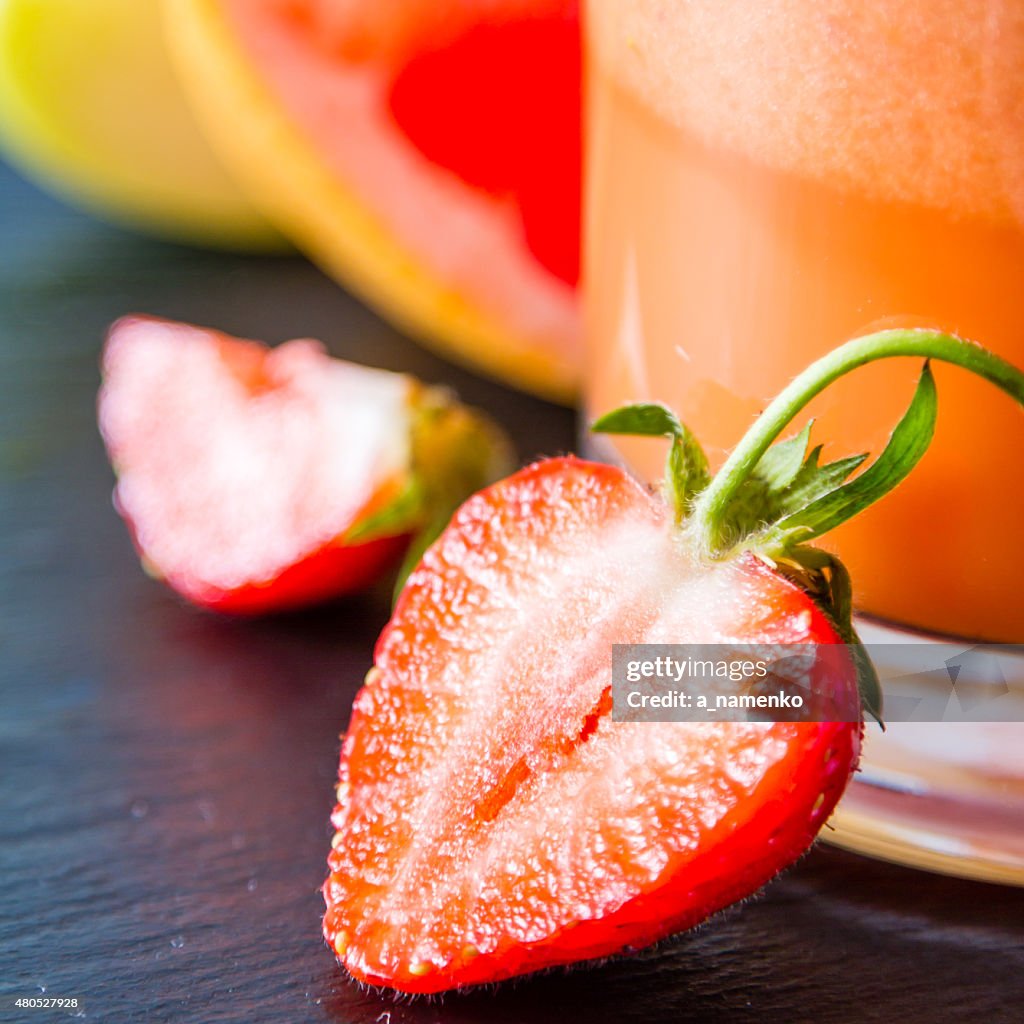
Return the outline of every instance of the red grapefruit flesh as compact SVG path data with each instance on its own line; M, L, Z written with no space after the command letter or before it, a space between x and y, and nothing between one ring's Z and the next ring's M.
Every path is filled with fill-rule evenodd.
M554 11L547 15L503 23L485 21L472 26L451 42L414 55L393 79L389 104L399 126L425 156L456 174L464 182L494 196L512 198L518 210L526 244L541 266L575 288L579 277L580 193L579 81L581 72L579 34L576 10Z

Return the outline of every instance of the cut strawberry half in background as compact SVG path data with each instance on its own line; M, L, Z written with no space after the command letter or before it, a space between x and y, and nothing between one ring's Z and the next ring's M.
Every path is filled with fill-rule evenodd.
M267 216L324 267L411 333L436 343L453 356L550 397L569 398L577 385L581 356L575 288L579 272L580 182L580 38L577 0L371 0L164 0L168 36L184 86L213 146Z
M104 354L98 421L118 478L115 499L148 569L193 603L226 612L257 613L306 605L366 586L400 559L415 534L440 526L438 519L506 464L507 448L495 428L436 389L424 388L410 377L331 359L318 342L300 339L272 349L198 327L143 317L127 317L112 327Z
M990 380L1024 403L1024 374L977 346L930 331L892 331L852 341L809 367L769 406L712 479L701 445L671 411L660 405L631 406L600 418L596 431L669 437L664 498L649 494L619 468L564 457L538 463L470 498L413 572L376 647L375 664L355 702L341 757L323 932L336 955L355 978L409 992L431 992L485 982L648 944L755 891L805 850L832 811L857 763L861 738L860 704L879 715L878 680L852 628L850 579L835 557L808 543L883 496L903 480L928 448L936 417L936 390L927 362L910 406L882 453L861 472L864 454L822 463L820 445L809 449L810 425L789 440L772 443L807 403L841 374L876 358L911 355L950 360ZM807 690L835 721L627 722L611 717L612 644L815 645Z

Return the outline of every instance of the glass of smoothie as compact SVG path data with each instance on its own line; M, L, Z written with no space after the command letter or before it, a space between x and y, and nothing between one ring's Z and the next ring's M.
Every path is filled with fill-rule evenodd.
M807 364L850 337L886 327L934 327L976 340L1019 366L1024 364L1024 4L1010 0L589 0L585 16L587 105L585 303L588 344L587 411L592 417L629 401L663 401L675 408L719 462L770 398ZM908 481L828 540L852 573L865 640L943 638L964 643L1024 643L1024 418L1012 400L955 367L935 366L941 408L934 445ZM882 856L968 874L1024 881L1024 724L892 724L885 734L870 729L863 772L837 819L836 840ZM913 393L917 361L888 361L867 367L829 389L809 410L828 456L880 451ZM598 450L652 480L661 474L663 447L643 439L617 439Z

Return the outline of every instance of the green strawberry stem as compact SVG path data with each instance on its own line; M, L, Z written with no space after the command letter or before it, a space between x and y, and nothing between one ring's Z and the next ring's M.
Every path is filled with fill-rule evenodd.
M813 363L786 386L754 423L707 486L695 499L692 511L692 521L707 553L718 557L729 550L728 524L730 506L773 442L800 411L831 383L854 369L879 359L902 356L921 357L955 364L991 382L1024 405L1024 373L1000 357L976 344L942 332L919 329L885 330L851 340Z

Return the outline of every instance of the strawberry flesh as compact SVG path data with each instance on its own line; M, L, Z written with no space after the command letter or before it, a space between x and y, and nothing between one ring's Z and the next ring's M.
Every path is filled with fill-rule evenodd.
M408 462L411 379L330 359L316 341L295 341L274 349L189 325L136 316L120 320L111 330L103 358L104 381L99 400L100 427L118 478L115 500L147 565L190 601L225 612L250 613L296 607L363 586L399 556L408 539L393 535L350 546L342 537L360 518L393 496Z
M753 892L807 849L834 806L858 759L860 723L613 723L609 693L612 643L840 643L833 624L804 591L750 555L715 563L700 562L674 533L668 508L617 468L566 458L540 462L468 500L413 574L376 649L375 665L357 699L342 754L323 932L340 959L357 979L410 992L430 992L484 982L651 943Z

